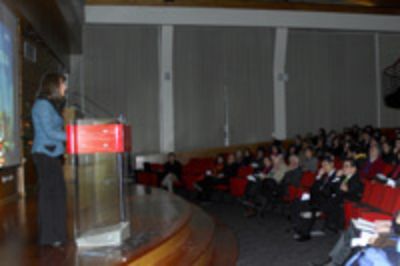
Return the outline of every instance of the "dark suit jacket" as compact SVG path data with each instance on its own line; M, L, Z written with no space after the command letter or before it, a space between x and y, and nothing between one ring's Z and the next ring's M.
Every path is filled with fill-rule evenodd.
M340 190L341 185L345 180L345 176L341 177L340 178L340 182L337 182L334 188L334 192L332 196L335 196L339 201L348 200L356 202L360 201L361 198L363 193L364 187L363 183L361 181L360 177L358 173L355 173L347 182L348 187L348 191L346 192Z
M321 202L330 197L333 191L333 186L335 186L336 185L332 182L336 176L336 171L334 171L331 175L327 175L327 174L323 175L319 180L315 181L311 188L311 200L314 205L319 205Z

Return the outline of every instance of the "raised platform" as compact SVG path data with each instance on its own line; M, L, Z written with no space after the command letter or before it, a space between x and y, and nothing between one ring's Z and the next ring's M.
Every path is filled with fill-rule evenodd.
M120 248L100 248L84 250L77 250L72 240L64 248L41 247L36 244L37 238L37 227L36 218L37 202L35 198L23 199L2 205L0 212L0 256L2 265L141 265L235 265L238 253L236 240L231 231L221 224L217 222L200 208L174 195L159 189L152 188L150 191L141 186L131 186L129 190L129 205L132 235ZM72 226L71 215L69 215L69 234L72 235Z

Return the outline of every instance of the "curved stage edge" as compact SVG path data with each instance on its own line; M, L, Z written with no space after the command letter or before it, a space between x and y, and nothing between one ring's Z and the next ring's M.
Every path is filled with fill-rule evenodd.
M77 249L72 240L61 248L43 247L36 245L37 233L37 225L36 220L37 202L35 196L2 205L0 211L0 257L4 265L126 265L134 266L149 265L236 265L238 250L236 238L228 228L211 217L200 208L175 195L160 189L154 188L149 189L139 185L129 186L128 206L131 225L131 237L120 247L111 248ZM72 239L72 220L70 208L68 225L70 238Z

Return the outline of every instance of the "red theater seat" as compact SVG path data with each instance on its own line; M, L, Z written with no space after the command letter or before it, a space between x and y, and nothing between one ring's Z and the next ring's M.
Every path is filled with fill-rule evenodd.
M251 166L243 166L239 168L238 173L238 177L245 178L250 175L253 174L254 170Z
M158 185L158 177L156 173L144 172L138 172L137 175L137 183L149 186L152 186L157 187Z
M230 194L236 197L240 197L244 195L248 181L247 178L236 177L232 177L230 181Z

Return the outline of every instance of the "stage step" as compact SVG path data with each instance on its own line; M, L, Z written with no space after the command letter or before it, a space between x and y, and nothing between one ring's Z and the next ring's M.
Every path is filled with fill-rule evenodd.
M209 264L212 266L228 266L235 265L238 257L238 246L236 238L231 230L226 226L222 224L216 224L216 232L214 236L213 245L214 246L211 263Z
M215 223L212 218L199 208L193 205L192 210L193 208L191 222L189 223L190 233L188 237L184 243L169 256L166 260L162 261L161 265L183 265L181 266L190 265L209 265L212 257L213 249L213 241L215 233Z
M226 266L235 265L237 257L237 241L230 230L210 216L202 209L173 194L154 188L150 194L141 186L130 187L129 207L132 235L121 247L105 247L78 251L72 239L63 248L42 247L37 244L37 228L36 219L27 219L27 217L37 217L37 197L23 199L4 205L0 213L0 217L6 226L0 232L0 238L4 239L0 244L0 254L4 265L37 265L94 266L125 265L140 266L161 265ZM68 225L72 224L73 216L69 216Z

